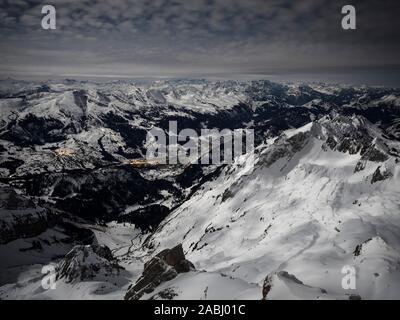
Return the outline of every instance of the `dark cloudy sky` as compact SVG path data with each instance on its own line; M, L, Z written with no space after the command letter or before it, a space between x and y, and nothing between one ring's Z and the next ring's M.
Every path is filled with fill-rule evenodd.
M101 0L0 0L0 78L10 77L19 78L74 78L87 77L91 78L182 77L261 78L266 77L288 79L295 77L316 80L355 79L376 84L400 84L400 0L353 1L309 0L294 1L282 0ZM341 6L351 4L357 8L357 31L341 30ZM57 30L42 30L41 25L41 7L46 4L53 4L57 10Z

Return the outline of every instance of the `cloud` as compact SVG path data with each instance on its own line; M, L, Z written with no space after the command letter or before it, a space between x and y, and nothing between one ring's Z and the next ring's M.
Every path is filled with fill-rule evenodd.
M83 74L118 74L125 75L141 73L145 74L164 73L170 75L189 75L197 73L278 73L332 70L348 70L363 68L392 68L400 65L399 54L400 23L398 17L400 10L398 1L358 0L352 1L357 10L357 31L343 31L340 26L342 1L239 0L117 0L111 1L67 0L51 0L57 11L57 30L42 30L40 26L42 0L2 0L0 4L0 69L17 72L64 73L74 69Z

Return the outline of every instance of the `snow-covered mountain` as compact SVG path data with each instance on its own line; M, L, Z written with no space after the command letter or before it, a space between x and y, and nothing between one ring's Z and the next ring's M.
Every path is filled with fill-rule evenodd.
M99 83L68 80L61 82L34 83L6 80L0 82L0 232L0 299L26 298L149 299L354 299L400 298L400 174L399 169L400 147L400 90L396 89L319 84L280 84L267 81L240 82L236 81L174 80L143 84L124 82ZM132 161L145 157L147 131L155 126L167 131L170 120L176 120L180 128L254 129L256 144L254 163L245 154L230 165L205 166L197 165L139 166ZM56 290L44 290L41 285L43 265L53 264L58 275ZM344 289L342 268L351 266L356 271L356 289ZM193 264L193 268L176 267L182 262Z
M261 284L268 274L287 272L310 287L323 289L314 298L329 298L347 294L341 287L341 269L348 264L357 268L357 294L366 299L399 297L399 270L400 246L399 193L400 187L398 157L388 154L389 147L399 149L399 143L392 144L368 121L359 117L328 116L297 129L289 130L258 148L259 154L253 169L249 169L245 162L225 168L219 177L206 184L169 216L148 241L148 245L156 250L182 242L188 258L198 268L225 274L252 283ZM275 286L274 281L289 281L278 277L272 281L271 294L275 297L308 297L308 288L303 285L294 290L289 284Z

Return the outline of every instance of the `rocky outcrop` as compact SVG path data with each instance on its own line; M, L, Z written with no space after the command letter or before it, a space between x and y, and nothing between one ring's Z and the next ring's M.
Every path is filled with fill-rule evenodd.
M311 286L305 284L301 281L295 276L291 274L286 271L278 271L270 274L266 277L263 284L262 293L262 300L279 299L283 297L286 299L295 299L299 298L293 292L303 292L304 296L302 297L309 297L307 298L317 299L322 296L327 294L326 290L322 288L311 287Z
M280 271L269 274L264 281L262 291L262 300L291 300L296 299L309 300L307 299L316 300L322 299L341 300L361 300L361 296L356 293L347 293L341 294L329 292L325 289L308 285L299 280L296 276L285 271Z
M307 143L310 136L309 132L300 132L288 138L285 134L280 135L275 141L273 145L271 146L270 151L262 155L260 161L264 166L269 167L273 164L280 159L285 157L289 159L297 152L299 152Z
M114 275L119 275L120 270L123 269L118 263L116 259L113 256L110 249L106 246L94 245L78 245L73 248L58 265L57 270L57 279L64 279L68 283L82 281L92 280L97 277L101 276L106 277Z
M397 258L398 254L395 249L394 249L383 239L379 236L375 236L373 237L368 239L364 241L356 246L353 252L354 257L358 257L362 260L366 258L371 258L375 259L375 253L378 252L387 252L391 254L392 256Z
M371 184L376 183L376 182L385 180L393 176L393 175L390 171L385 168L382 168L380 165L375 171L372 176L371 180Z
M190 270L194 270L194 266L190 261L186 260L183 251L182 245L180 244L171 249L166 249L157 254L154 258L145 263L142 275L133 286L129 288L125 296L124 300L139 300L144 294L153 292L156 287L162 283L173 279L180 273L189 272Z
M323 119L320 122L322 126L325 138L325 146L328 146L330 149L345 153L354 154L360 153L362 161L383 162L388 160L387 149L382 139L384 139L372 129L373 125L367 119L362 116L357 116L347 117L333 113L328 115ZM363 170L361 162L360 165L355 169L358 171Z
M282 279L289 279L293 282L300 285L304 284L294 276L285 271L281 271L279 272L273 273L268 275L265 279L263 284L262 293L263 297L262 300L266 300L268 299L268 295L270 292L275 282Z

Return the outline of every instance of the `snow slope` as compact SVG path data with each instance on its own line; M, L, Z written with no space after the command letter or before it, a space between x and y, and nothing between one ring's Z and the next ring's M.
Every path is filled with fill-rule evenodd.
M364 158L359 152L352 154L331 149L326 142L329 137L341 138L332 123L338 122L343 133L346 125L354 133L367 126L367 133L376 138L377 131L363 119L355 117L349 122L343 118L324 119L294 131L284 133L270 144L259 148L259 155L252 171L239 165L226 169L216 180L205 185L166 219L151 238L151 242L158 250L182 242L187 258L194 263L197 269L223 273L250 283L261 284L267 275L281 271L289 272L306 285L323 289L333 297L350 293L341 287L342 268L347 265L354 266L357 271L357 289L349 292L358 294L364 299L387 298L400 298L400 274L399 270L400 254L400 197L399 162L391 156L384 162L364 160L364 169L356 171L357 164ZM371 183L372 178L378 167L385 167L392 175L387 179ZM365 247L357 257L354 252L357 246ZM300 289L296 294L300 299L303 293Z

